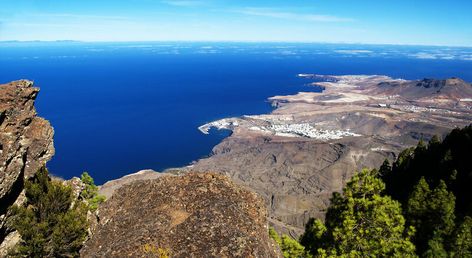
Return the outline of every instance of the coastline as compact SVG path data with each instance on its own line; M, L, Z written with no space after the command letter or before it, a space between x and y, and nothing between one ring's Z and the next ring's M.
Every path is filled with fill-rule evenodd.
M189 166L164 170L161 174L167 175L194 172L216 172L226 175L238 184L248 187L257 193L264 199L269 211L269 222L279 231L297 237L301 233L306 222L310 217L323 218L331 194L340 190L355 172L365 167L375 168L380 166L385 159L393 160L402 149L415 145L420 138L427 139L435 135L443 135L456 126L467 125L472 119L472 103L462 100L472 97L472 85L454 79L429 81L425 80L411 81L376 75L354 75L352 76L326 76L326 80L311 84L326 89L322 92L301 92L291 95L269 97L276 108L267 114L253 115L225 118L199 126L198 130L203 134L209 134L212 128L219 130L231 130L231 134L214 147L210 156L195 161ZM429 83L445 85L440 94L434 94L438 89L431 88ZM460 96L456 95L457 88L466 87ZM320 79L324 76L310 74L312 78Z
M214 147L212 156L199 160L184 170L194 172L217 171L230 177L236 182L252 189L264 198L269 211L270 223L279 231L297 237L301 233L306 222L311 217L322 218L332 193L339 192L352 175L363 168L378 168L385 159L393 160L401 150L416 145L419 139L427 140L434 135L442 136L455 127L468 125L472 120L471 103L460 100L472 96L472 85L455 79L439 80L420 80L412 81L377 75L362 75L330 76L304 75L319 80L326 77L326 80L310 84L324 88L323 92L299 92L293 95L277 96L268 99L277 107L268 114L226 118L208 123L198 128L204 134L211 128L232 130L233 134ZM431 85L443 85L440 92ZM457 89L463 89L460 95L456 95Z

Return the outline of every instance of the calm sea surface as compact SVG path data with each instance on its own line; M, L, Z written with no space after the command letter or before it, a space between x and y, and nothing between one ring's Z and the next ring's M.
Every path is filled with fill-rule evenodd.
M317 90L306 85L309 81L295 76L299 73L337 74L382 74L405 79L414 79L428 77L442 78L456 76L472 82L472 48L458 48L410 46L387 46L277 43L160 43L83 43L73 42L33 43L3 42L0 46L0 83L21 79L31 79L41 90L36 105L39 114L49 120L55 128L55 140L56 154L48 166L52 174L69 178L87 170L100 183L143 169L151 168L158 171L171 167L184 166L197 159L209 155L213 146L229 134L225 131L212 131L210 135L201 134L196 127L211 121L226 117L271 112L271 106L266 100L269 96Z

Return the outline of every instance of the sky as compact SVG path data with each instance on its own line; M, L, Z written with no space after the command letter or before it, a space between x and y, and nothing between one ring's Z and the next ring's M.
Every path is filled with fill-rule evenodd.
M218 41L321 42L344 43L436 45L453 46L472 46L472 0L328 0L199 0L0 0L0 41L15 40L29 41L35 40L128 41Z

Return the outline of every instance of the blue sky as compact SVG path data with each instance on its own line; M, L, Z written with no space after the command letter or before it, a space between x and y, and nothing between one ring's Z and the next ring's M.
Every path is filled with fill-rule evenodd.
M325 0L321 1L281 0L130 0L0 0L0 40L73 40L96 41L263 41L320 42L407 44L463 46L472 46L472 0L427 0Z

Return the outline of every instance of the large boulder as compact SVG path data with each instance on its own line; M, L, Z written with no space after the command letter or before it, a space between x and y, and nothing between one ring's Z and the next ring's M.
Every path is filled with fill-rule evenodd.
M280 252L268 235L267 212L263 201L257 194L233 183L226 177L218 174L206 173L198 174L192 173L181 176L167 174L156 179L136 181L125 185L114 192L111 198L99 207L99 225L80 253L84 257L159 257L159 254L167 253L174 257L280 257Z

